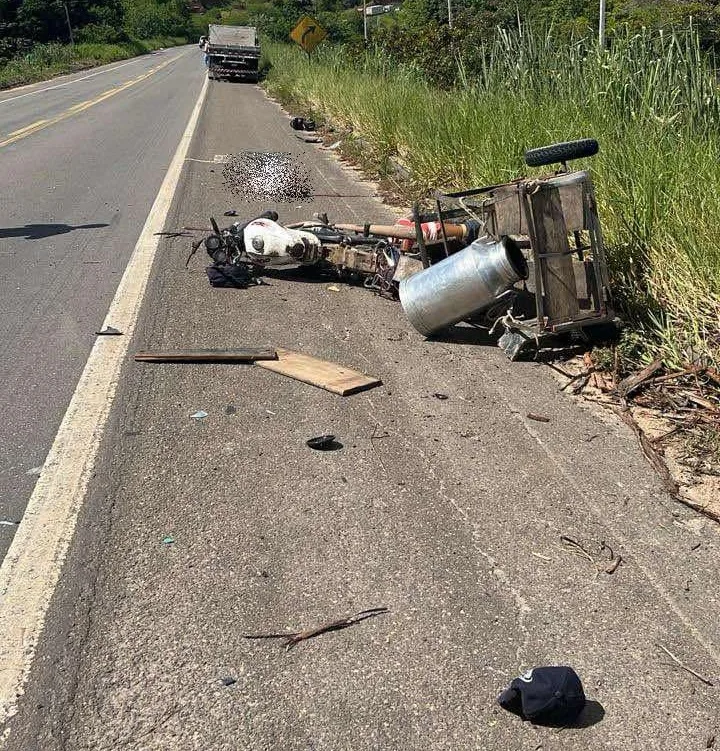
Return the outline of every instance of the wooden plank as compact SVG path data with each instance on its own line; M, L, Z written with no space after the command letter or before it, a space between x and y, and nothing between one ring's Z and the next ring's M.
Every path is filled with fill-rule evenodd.
M346 396L381 385L382 381L336 364L299 353L277 349L278 359L274 361L263 361L255 363L260 367L295 379L342 396Z
M574 184L561 186L559 190L563 213L568 233L587 229L587 224L584 211L583 188L583 183L578 183Z
M488 203L487 210L493 218L491 224L494 236L499 237L506 235L522 236L528 234L522 207L522 195L518 185L511 184L499 188L492 193L492 199Z
M551 324L574 320L580 312L578 295L568 237L559 190L553 186L541 184L538 191L530 195L537 244L536 253L551 255L540 259L544 289L544 308Z
M617 387L617 390L621 397L626 398L643 384L654 376L656 372L663 367L663 363L661 359L657 359L640 371L621 380Z
M516 184L509 184L493 191L492 198L487 205L486 210L491 217L490 225L494 235L498 237L506 235L523 236L528 234L527 228L521 201L521 193ZM574 184L562 185L558 187L563 215L568 233L575 231L581 231L587 228L584 214L583 191L583 184L579 182Z
M170 363L226 363L253 362L259 360L277 360L277 354L274 349L246 347L234 349L207 349L152 351L136 353L134 359L139 362Z

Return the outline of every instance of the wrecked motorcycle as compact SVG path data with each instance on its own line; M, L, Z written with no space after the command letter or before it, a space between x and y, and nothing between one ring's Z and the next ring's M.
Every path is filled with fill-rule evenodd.
M202 241L213 262L214 273L237 276L239 268L243 280L249 280L267 269L310 267L345 281L361 281L365 287L390 297L396 297L400 280L422 268L422 264L410 255L402 255L392 238L369 233L343 232L328 223L326 218L284 226L278 223L277 212L269 211L245 223L238 222L222 230L211 217L213 232Z

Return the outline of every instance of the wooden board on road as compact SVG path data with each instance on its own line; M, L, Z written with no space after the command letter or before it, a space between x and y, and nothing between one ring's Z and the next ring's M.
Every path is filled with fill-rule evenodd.
M260 367L267 369L323 389L342 396L347 396L381 385L383 381L365 375L357 371L306 355L282 349L277 349L278 359L274 361L262 361L255 363Z
M183 350L149 351L136 353L134 360L141 362L170 363L224 363L253 362L259 360L274 360L278 358L275 349L248 347L233 349L203 349Z

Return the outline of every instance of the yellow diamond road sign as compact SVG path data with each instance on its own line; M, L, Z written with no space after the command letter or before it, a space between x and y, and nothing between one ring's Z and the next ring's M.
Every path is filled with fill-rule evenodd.
M328 35L325 30L316 20L309 16L304 16L298 23L290 34L291 38L308 53L311 53L324 39Z

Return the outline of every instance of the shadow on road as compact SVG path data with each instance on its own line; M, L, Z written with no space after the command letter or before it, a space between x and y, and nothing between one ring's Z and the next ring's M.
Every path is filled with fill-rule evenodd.
M109 226L108 222L99 224L88 224L75 226L66 224L28 224L23 227L12 227L4 228L0 227L0 238L23 237L27 240L34 240L46 238L51 236L64 234L81 229L95 229Z
M497 346L498 336L490 334L487 328L469 325L458 324L435 333L428 337L432 341L447 343L476 345L481 346Z
M576 723L571 726L577 728L587 728L600 722L604 719L605 713L604 707L599 702L592 700L587 700L585 706Z

